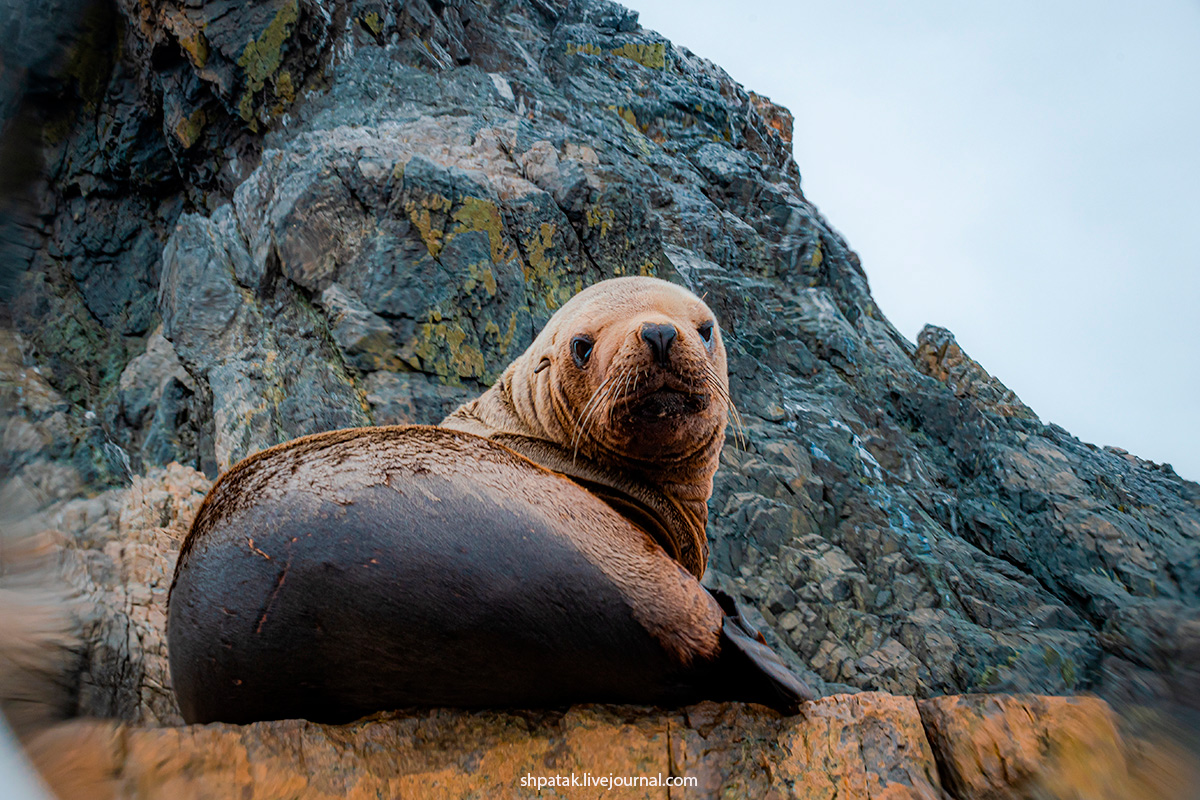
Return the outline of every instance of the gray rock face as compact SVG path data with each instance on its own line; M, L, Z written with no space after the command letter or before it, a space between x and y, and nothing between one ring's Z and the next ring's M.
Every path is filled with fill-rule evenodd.
M715 65L637 26L637 14L605 0L371 3L118 1L123 43L103 87L77 102L70 123L44 132L38 213L20 229L29 253L10 303L6 370L39 375L6 396L2 491L37 512L175 460L210 476L262 447L315 431L365 424L433 423L495 379L557 307L584 285L619 274L658 274L705 294L727 331L733 396L742 414L730 433L710 510L710 582L737 596L786 656L830 685L921 696L978 691L1093 692L1123 700L1200 698L1200 486L1120 450L1090 446L1037 416L938 327L906 342L873 303L859 259L805 197L791 152L791 114L740 87ZM167 679L131 645L94 654L80 679L117 687L82 709L142 719L170 719L138 674ZM101 596L124 597L132 574L91 556L70 577ZM58 527L71 549L94 550L84 528Z

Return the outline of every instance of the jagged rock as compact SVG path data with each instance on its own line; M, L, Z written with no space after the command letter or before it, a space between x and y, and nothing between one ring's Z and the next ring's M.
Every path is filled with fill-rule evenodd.
M1037 415L1020 401L1014 393L991 375L978 363L965 354L950 331L933 325L926 325L918 335L917 349L913 356L915 363L921 372L949 385L957 397L969 397L976 403L994 413L1004 416L1017 416L1029 419L1037 419Z
M752 91L748 93L755 108L771 128L778 132L783 142L790 144L793 137L794 117L790 111L774 103L768 98Z
M0 500L15 532L55 531L60 588L85 602L72 611L88 666L66 670L79 711L137 722L172 722L157 616L179 527L118 519L140 487L170 483L179 525L210 478L250 452L309 432L365 424L434 421L491 382L578 287L615 274L659 274L706 296L725 329L733 396L741 412L729 435L710 508L710 584L722 587L765 627L766 639L826 691L879 690L925 698L966 692L1093 693L1119 701L1197 704L1200 680L1200 486L1118 449L1092 447L1039 418L941 329L926 328L915 345L896 332L873 301L858 257L804 196L791 150L791 116L705 60L638 26L636 13L605 0L375 3L119 0L71 44L73 69L43 94L63 100L32 116L41 172L23 182L28 207L11 217L5 245L17 272L0 333Z
M391 328L384 319L368 310L358 299L333 282L321 294L320 301L330 318L331 333L341 349L355 367L367 373L402 368L403 364L398 354Z
M196 442L199 433L194 423L201 415L195 383L178 359L172 345L158 328L148 338L145 352L131 360L122 373L118 383L119 409L123 423L130 430L132 450L140 433L141 444L137 451L140 465L144 468L166 465L173 462L191 461L193 466L200 467Z
M717 309L729 334L734 395L745 419L725 457L712 504L713 566L795 652L831 682L924 695L970 690L1175 692L1192 685L1193 665L1166 668L1180 652L1169 638L1195 621L1200 578L1196 488L1171 473L1088 447L1038 420L944 334L925 333L916 348L897 334L872 304L858 260L800 193L779 111L735 84L716 67L633 25L631 13L601 2L578 2L551 14L539 5L492 16L481 7L410 4L396 17L352 5L344 12L359 25L325 27L338 54L294 100L257 153L239 133L236 190L215 184L204 206L189 205L167 236L156 297L164 332L196 386L162 394L160 430L186 406L195 434L169 446L148 434L139 452L151 463L170 453L210 471L262 447L315 430L384 421L429 422L494 378L555 307L586 282L643 270L686 281ZM49 252L122 251L137 204L120 204L121 226L65 224L74 206L64 202ZM230 103L241 79L201 63L186 46L186 65ZM188 27L166 12L129 35L186 44ZM277 30L306 64L319 42L288 22ZM438 47L418 53L390 37L415 26L434 33ZM82 289L52 302L82 303L102 318L106 308ZM73 356L43 336L38 347L55 363ZM177 155L184 166L202 160L202 142ZM166 203L142 229L160 231ZM111 439L134 446L138 436L117 430ZM98 437L80 436L77 450L86 454ZM270 22L253 15L244 23L256 31ZM99 345L74 349L91 362ZM1162 685L1136 676L1164 673Z

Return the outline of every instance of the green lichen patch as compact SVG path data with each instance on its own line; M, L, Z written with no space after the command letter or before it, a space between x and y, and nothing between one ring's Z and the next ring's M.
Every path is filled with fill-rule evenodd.
M203 107L194 110L190 115L182 117L175 125L173 131L176 137L184 149L189 149L197 142L207 122L207 115Z
M589 43L568 43L565 50L566 55L571 55L582 54L594 56L599 56L603 55L605 51L596 45Z
M186 14L178 10L169 8L164 11L164 24L175 37L180 47L192 65L197 69L201 69L206 66L210 53L210 46L201 26L196 23Z
M1077 675L1073 663L1068 659L1063 659L1060 670L1060 674L1066 686L1071 689L1075 687L1077 680Z
M412 349L414 356L409 363L416 368L437 375L450 384L459 385L463 378L480 379L485 375L486 361L468 321L462 319L462 310L454 308L435 308L430 311L428 320L418 326Z
M495 297L497 290L497 284L495 275L490 266L484 265L468 264L469 279L464 283L464 290L468 293L472 292L481 285L490 297Z
M275 95L284 105L289 105L295 101L295 89L292 78L291 73L286 70L283 70L276 76L274 88Z
M974 689L978 691L985 691L999 683L1000 677L1000 673L999 668L995 665L990 665L983 670L976 681Z
M299 7L298 0L293 0L281 8L259 37L248 43L238 61L238 65L243 68L246 74L248 87L254 91L262 90L267 80L281 67L283 60L282 46L290 36L292 28L299 18Z
M193 35L183 37L179 39L180 45L193 65L197 68L202 68L206 65L209 54L209 46L206 38L201 31L197 30Z
M585 218L588 227L592 229L598 229L601 237L607 236L610 228L615 222L615 212L610 208L598 205L594 205L587 208Z
M246 78L246 89L239 101L239 113L245 121L251 122L254 114L253 95L263 90L268 80L272 79L281 68L284 58L283 46L290 37L299 18L299 0L292 0L282 6L261 34L246 45L237 63L244 70Z
M660 277L658 273L658 266L652 259L646 259L640 262L632 261L619 261L612 267L612 276L616 277L631 276L635 275L645 277ZM632 242L626 242L632 247Z
M415 227L433 258L437 258L446 244L456 236L470 232L486 233L492 263L499 263L512 257L511 248L504 236L502 215L496 204L490 200L472 196L464 196L452 199L436 192L424 193L411 192L403 205L411 223ZM397 164L397 172L402 180L403 168Z
M1043 653L1043 660L1047 667L1053 669L1057 668L1062 679L1067 688L1074 688L1078 678L1075 667L1069 658L1064 657L1054 647L1046 646Z
M648 44L629 42L609 52L615 55L629 59L647 68L661 70L666 68L666 46L662 41Z
M498 203L464 176L421 160L416 167L397 164L396 172L403 183L401 205L411 225L442 272L451 296L429 301L431 305L399 349L407 365L454 386L466 382L492 383L513 355L510 350L524 320L530 319L524 303L526 293L519 290L522 266L517 243L506 231L504 215Z
M238 107L239 116L245 121L251 123L251 129L257 131L257 125L254 119L254 100L251 92L247 91L242 94L239 100Z
M88 311L77 291L72 287L57 290L62 293L45 295L46 308L39 324L28 331L37 351L45 357L51 372L50 380L55 389L73 404L83 407L97 407L115 388L120 375L129 359L128 347L123 337L101 327Z
M557 228L553 223L544 222L537 226L525 229L520 238L526 259L524 272L528 295L533 303L540 304L549 312L556 310L582 288L582 280L576 276L573 282L568 260L562 253L556 242Z
M666 44L662 42L646 43L628 42L616 48L606 50L595 44L586 42L579 43L571 42L566 45L565 54L569 56L574 55L602 56L611 55L627 59L647 68L661 70L666 68Z
M629 125L641 131L637 118L633 111L626 107L613 107L613 109L621 119Z
M501 332L499 326L493 321L489 320L485 328L485 332L493 339L498 350L503 353L508 353L516 334L518 321L521 315L518 312L514 311L510 313L506 330Z
M508 260L510 248L503 235L503 223L499 208L490 200L469 196L461 198L461 204L453 211L452 220L457 227L449 233L449 236L468 231L479 231L488 234L492 261L497 262Z
M437 258L444 244L445 226L447 216L453 205L450 199L436 193L431 193L425 196L410 198L405 202L404 207L412 225L416 228L431 257Z

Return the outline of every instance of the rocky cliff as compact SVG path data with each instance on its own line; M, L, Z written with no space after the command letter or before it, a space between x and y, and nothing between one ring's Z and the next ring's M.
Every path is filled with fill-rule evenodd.
M115 0L34 10L11 3L0 19L7 46L0 104L4 117L3 326L0 336L1 498L7 538L52 572L66 605L25 625L35 653L9 658L38 689L7 709L15 724L78 714L117 718L136 739L142 726L178 724L165 665L162 613L176 545L213 476L245 455L299 435L353 425L435 421L488 384L566 298L592 281L623 274L657 274L703 293L726 329L733 393L743 423L730 433L710 510L710 583L737 597L774 646L826 694L868 690L926 699L966 693L1096 694L1113 702L1196 707L1200 693L1200 486L1121 450L1091 446L1043 420L935 326L909 343L874 304L859 259L804 195L791 144L792 114L736 84L718 67L638 25L636 13L602 0L411 0L395 2ZM34 588L10 554L3 591L24 609ZM302 733L345 744L358 733ZM942 788L972 793L952 779Z

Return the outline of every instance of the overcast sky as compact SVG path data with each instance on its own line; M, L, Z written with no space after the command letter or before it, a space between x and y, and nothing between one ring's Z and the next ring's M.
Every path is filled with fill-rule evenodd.
M963 2L959 0L791 0L629 0L644 25L720 65L741 83L792 110L796 119L794 148L805 194L860 254L877 303L910 341L926 322L950 328L968 353L1013 390L1045 420L1059 424L1086 441L1120 446L1150 460L1171 463L1182 476L1200 481L1200 30L1200 0Z

